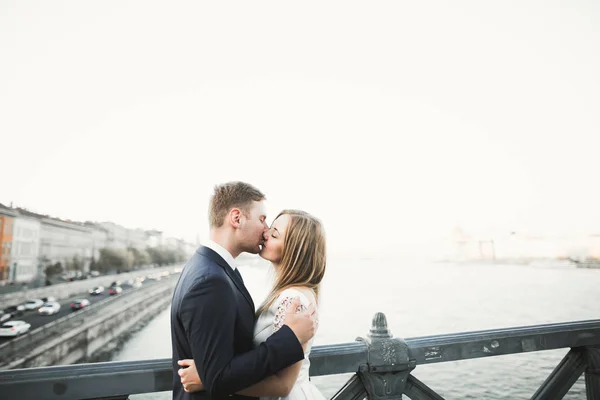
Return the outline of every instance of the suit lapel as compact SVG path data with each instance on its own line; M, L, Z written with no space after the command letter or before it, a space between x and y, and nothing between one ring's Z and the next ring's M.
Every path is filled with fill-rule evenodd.
M225 271L232 280L237 287L244 296L254 311L254 304L252 299L244 284L235 274L232 270L231 267L224 267Z
M248 291L241 279L235 274L231 266L229 266L225 260L213 250L204 246L202 246L196 251L200 254L205 256L209 258L223 268L226 273L249 303L254 311L255 308L253 301Z

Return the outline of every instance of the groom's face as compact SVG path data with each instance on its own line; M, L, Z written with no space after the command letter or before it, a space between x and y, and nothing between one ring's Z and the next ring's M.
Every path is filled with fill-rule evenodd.
M268 226L266 222L266 211L264 201L254 201L241 218L240 230L241 236L240 240L242 249L242 251L254 254L259 253L264 242L263 236L268 229Z

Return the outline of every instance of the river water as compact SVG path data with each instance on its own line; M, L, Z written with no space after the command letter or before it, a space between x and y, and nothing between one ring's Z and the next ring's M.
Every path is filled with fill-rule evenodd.
M370 258L330 257L320 304L320 326L314 345L320 345L354 341L357 336L366 336L374 313L385 312L391 332L397 337L411 337L455 332L600 318L600 270L579 269L559 264L517 265L426 263L403 262L389 258ZM413 371L414 375L447 399L529 399L566 353L566 349L419 366ZM133 333L125 344L111 355L112 361L171 357L169 310L164 310L151 321ZM272 275L268 265L258 258L250 258L240 262L240 270L256 304L260 303L268 290ZM351 375L324 376L312 380L328 398L336 392ZM584 381L580 379L567 395L566 399L585 399ZM171 399L169 392L131 396L132 399Z

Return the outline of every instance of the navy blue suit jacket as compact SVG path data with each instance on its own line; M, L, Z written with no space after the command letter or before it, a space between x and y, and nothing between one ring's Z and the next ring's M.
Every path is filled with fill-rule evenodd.
M285 325L266 341L254 349L253 336L255 320L255 310L253 301L244 284L222 257L211 249L201 246L186 264L182 272L174 292L171 308L171 330L173 357L173 399L178 400L196 399L246 398L235 393L256 383L282 369L303 359L304 355L301 345L293 332ZM178 373L177 359L194 359L198 372L206 390L189 394L184 391Z

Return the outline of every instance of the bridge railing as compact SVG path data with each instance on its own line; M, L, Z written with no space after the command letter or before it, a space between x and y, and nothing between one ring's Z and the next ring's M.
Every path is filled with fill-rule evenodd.
M585 373L587 400L600 400L600 320L593 320L458 333L402 339L393 337L387 326L386 318L381 312L374 316L371 331L364 337L359 337L355 342L314 347L311 353L311 377L347 373L355 373L347 383L334 395L332 399L402 399L404 394L413 400L438 400L444 398L412 375L411 371L419 365L555 349L571 348L567 354L537 391L531 395L533 400L560 400L580 376ZM172 365L170 359L84 364L15 370L0 371L0 394L6 399L127 399L130 394L168 391L172 389Z

